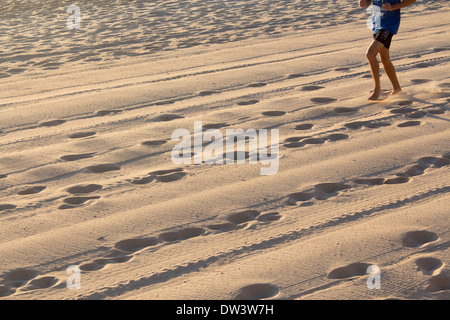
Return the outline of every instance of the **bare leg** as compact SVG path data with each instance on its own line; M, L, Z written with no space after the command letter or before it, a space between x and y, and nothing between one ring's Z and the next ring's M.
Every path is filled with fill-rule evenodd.
M384 46L381 42L374 40L368 49L366 53L366 57L369 63L372 76L374 83L374 90L372 95L367 99L372 100L378 100L381 93L380 76L379 67L379 63L377 57L378 54Z
M402 92L396 73L395 69L391 61L389 53L389 49L388 49L384 47L380 50L380 55L383 66L386 73L392 84L393 88L392 95L394 95Z

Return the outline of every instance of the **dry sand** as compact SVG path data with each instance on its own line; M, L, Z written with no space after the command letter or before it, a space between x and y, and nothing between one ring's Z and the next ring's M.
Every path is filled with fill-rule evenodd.
M8 44L1 53L0 111L0 297L8 299L450 299L449 167L450 161L450 81L449 4L434 7L425 1L405 10L400 33L394 39L391 52L405 94L376 103L367 102L372 84L364 54L371 37L363 10L347 5L347 15L321 20L335 15L331 9L322 13L319 0L307 10L311 20L297 20L289 30L277 27L277 21L291 17L278 6L268 15L265 6L246 8L261 17L259 23L248 34L235 28L246 21L245 10L234 13L227 29L219 30L200 19L233 13L212 5L190 13L170 32L178 33L184 42L170 45L163 36L128 43L126 39L143 37L146 29L129 21L144 15L148 7L130 9L125 4L118 14L105 9L114 19L106 23L89 20L77 36L82 43L101 43L84 52L70 49L70 31L49 28L52 19L34 20L43 30L30 26L14 34L14 24L0 35ZM261 164L207 165L176 165L171 161L172 131L184 128L192 132L195 120L218 129L278 129L280 135L279 172L274 175L260 175ZM67 289L68 267L74 265L81 269L81 289ZM367 268L374 265L380 269L379 288L369 289ZM123 41L111 27L123 24L128 16L129 36ZM40 49L25 46L34 31ZM146 52L152 46L166 46L164 51ZM382 87L389 89L388 77L382 74ZM46 32L55 32L55 38L49 41ZM155 19L165 17L154 8ZM256 32L271 25L263 35Z

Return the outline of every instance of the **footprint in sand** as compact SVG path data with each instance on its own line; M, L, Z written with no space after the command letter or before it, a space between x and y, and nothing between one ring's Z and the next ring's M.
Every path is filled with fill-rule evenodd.
M402 239L402 244L404 247L415 248L420 247L430 242L437 241L438 237L435 233L425 230L420 230L418 231L412 231L405 234Z
M450 275L446 274L442 274L434 276L429 280L429 285L426 289L427 291L432 292L438 292L448 290L450 290Z
M406 117L416 119L422 118L426 116L427 114L427 112L423 111L417 111L410 114L407 114Z
M381 185L385 183L385 179L383 178L362 178L360 179L356 179L353 181L357 184L374 185Z
M390 110L390 113L395 114L407 114L415 112L417 110L410 108L398 108Z
M77 185L66 189L67 192L74 195L79 194L86 194L94 192L102 189L103 188L101 185L93 184L84 184L80 185Z
M62 156L60 159L64 161L70 162L72 161L76 161L84 159L91 158L96 154L94 153L88 153L84 154L75 154Z
M333 70L336 71L341 71L339 72L346 71L350 71L350 68L346 67L340 67Z
M297 205L298 202L307 202L313 199L314 197L314 193L310 192L296 192L298 193L293 193L288 196L288 202L287 200L288 205Z
M260 102L258 101L260 100L247 100L245 101L241 101L237 103L238 105L243 106L252 105Z
M156 176L146 176L148 177L137 178L133 179L135 180L129 181L133 184L139 185L151 183L152 181L156 180Z
M55 70L59 69L62 64L63 63L47 63L42 65L44 71L45 70Z
M295 130L299 130L303 131L304 130L308 130L310 129L315 125L307 123L305 124L301 124L296 126L295 129Z
M63 200L65 204L60 206L59 208L60 210L71 209L77 208L82 206L91 200L101 199L100 198L100 196L91 196L87 197L73 196L75 197L70 197Z
M434 65L434 63L428 62L421 62L423 63L418 63L412 66L412 68L426 68L430 67Z
M216 91L202 91L197 94L200 96L207 96L215 94L217 94L220 92Z
M156 180L164 183L176 181L181 179L186 176L186 174L182 168L175 168L177 169L159 170L148 173L148 175L143 177L137 178L136 178L130 182L137 185L142 184L146 184L151 183L151 182Z
M163 175L158 175L156 179L160 182L165 182L163 183L176 181L178 180L181 180L187 174L184 172L174 172L176 173L171 173Z
M414 101L408 100L401 100L397 102L397 105L402 106L408 106L414 103L412 102Z
M415 260L415 262L417 266L419 271L421 271L425 275L432 275L438 272L438 271L443 265L442 261L436 258L432 257L423 257Z
M284 140L284 143L291 143L300 142L300 140L305 139L310 137L289 137ZM306 145L303 142L302 146Z
M227 123L214 123L212 124L207 124L202 126L203 131L209 130L220 129L224 127L226 127L230 125Z
M224 231L222 232L234 230L238 228L244 227L246 223L254 221L258 221L262 223L270 223L281 219L281 215L277 212L271 212L263 214L256 210L248 210L240 212L234 213L227 216L226 219L228 222L219 224L209 225L208 228L215 231Z
M297 205L298 202L302 202L303 206L305 202L307 205L309 201L313 199L320 200L325 200L337 195L341 191L352 188L351 186L343 183L321 183L314 186L314 191L297 192L292 194L288 195L288 199L287 201L288 205Z
M262 112L262 115L273 117L277 117L282 116L286 114L286 112L282 111L264 111L266 112Z
M161 182L170 182L179 180L183 178L187 174L180 168L175 168L177 169L162 170L154 171L149 173L150 176L156 176L156 179Z
M370 74L366 74L361 77L365 79L372 78L372 75L369 73ZM382 77L382 76L381 72L379 76Z
M17 206L12 204L0 204L0 212L6 211L7 210L11 210L17 208Z
M50 120L52 121L41 122L39 125L39 126L46 127L52 127L60 125L66 122L65 120Z
M436 52L446 51L450 49L449 48L443 47L436 47L438 48L433 48L433 51Z
M252 83L254 84L249 84L248 87L256 88L261 87L263 87L267 85L267 83Z
M95 271L99 270L103 268L108 264L123 263L130 261L132 257L126 255L122 255L122 256L111 258L100 258L88 263L83 264L79 266L80 270L89 272L91 271Z
M118 114L122 112L122 110L117 109L114 109L110 110L99 110L94 113L98 116L104 116L109 115Z
M445 114L446 112L446 110L440 109L431 109L426 111L430 114L436 115Z
M434 80L426 79L413 79L410 81L414 84L421 84L428 83Z
M420 121L410 120L412 121L408 121L398 124L397 126L402 128L406 127L417 126L421 124L421 122Z
M307 136L293 136L295 137L290 137L285 139L284 142L285 143L299 142L301 140L306 138L310 138Z
M167 143L167 140L148 140L150 141L146 141L142 142L142 145L147 146L159 146Z
M343 107L339 107L334 109L334 112L338 114L344 114L353 113L359 111L359 109L357 108Z
M150 172L149 174L152 175L156 175L156 176L169 174L179 172L183 172L183 169L181 168L177 168L175 169L159 170Z
M335 133L337 134L331 134L323 138L298 137L292 137L285 139L283 146L287 148L297 148L302 147L309 144L313 145L317 145L325 143L327 141L333 142L341 140L344 140L349 138L349 136L345 134Z
M370 264L358 262L357 263L353 263L346 266L337 268L333 270L328 274L328 278L331 279L343 279L352 278L358 276L363 276L367 274L368 274L368 269L371 264Z
M10 272L4 277L3 282L2 280L3 285L9 288L18 288L22 287L27 284L30 280L34 279L38 274L38 272L34 270L26 269L17 269Z
M102 164L90 166L85 168L88 172L93 173L103 173L111 171L116 171L122 169L116 164L108 163L106 164Z
M15 290L12 289L6 286L2 285L0 285L0 297L6 297L11 295L14 294ZM1 75L0 73L0 77L1 79Z
M157 121L166 122L184 118L184 116L182 116L175 114L163 114L153 119L152 121Z
M156 106L160 106L173 104L176 102L172 100L168 100L166 101L160 101L155 103Z
M244 287L239 290L235 296L233 300L259 300L272 298L278 295L280 291L278 287L272 284L266 283L259 283L257 284L252 284Z
M374 123L370 123L363 126L369 128L374 129L384 127L391 126L391 124L387 122L372 122Z
M158 238L163 241L168 242L173 242L178 241L185 240L203 235L206 231L204 229L200 228L186 228L177 231L167 232L160 234Z
M349 136L345 134L341 134L337 133L338 134L332 134L326 137L325 139L329 140L330 141L334 141L332 142L342 140L349 139Z
M427 167L440 168L446 166L450 164L450 158L447 153L447 155L445 155L441 158L433 157L423 157L418 160L418 163L423 166Z
M310 86L303 86L301 90L304 91L316 91L321 89L325 87L313 85L308 85Z
M359 129L363 127L364 126L368 125L371 122L367 121L355 121L350 123L344 124L345 127L351 129Z
M283 217L277 212L270 212L268 213L262 214L257 217L257 220L261 222L271 222L280 220Z
M28 195L40 193L42 191L46 189L46 186L33 186L35 187L30 187L23 190L19 192L18 191L18 195Z
M71 135L69 135L70 140L71 139L76 139L92 136L96 134L96 132L77 132L79 133L75 133Z
M421 175L423 174L426 168L426 167L423 166L419 164L415 165L414 165L404 172L398 173L397 176L402 177L411 177Z
M301 141L305 144L309 144L316 145L325 143L325 140L320 138L308 138Z
M315 198L318 200L325 200L335 195L340 191L346 190L351 188L351 186L343 183L321 183L319 184L318 184L314 187L315 191Z
M295 73L297 74L292 74L288 75L288 78L291 79L298 78L306 76L305 75L301 73Z
M247 210L242 212L234 213L232 214L227 217L226 220L231 223L237 225L254 220L260 215L260 212L256 210Z
M133 253L134 252L139 251L145 248L157 245L159 242L157 238L153 237L149 237L147 238L128 239L117 242L114 246L117 249L123 252L129 253Z
M208 228L214 231L221 231L225 232L233 230L234 230L238 227L235 224L231 223L221 223L219 224L209 225Z
M395 177L397 178L393 178L387 179L385 180L384 184L400 184L409 182L409 179L406 177Z
M50 276L43 276L45 277L36 278L30 281L22 290L27 291L37 290L42 289L50 288L54 286L58 283L58 279L56 277Z
M6 72L9 72L11 74L18 74L26 71L26 69L24 68L13 68L11 69L10 69Z
M314 97L316 98L312 98L311 101L315 103L330 103L336 101L337 101L337 99L329 97Z

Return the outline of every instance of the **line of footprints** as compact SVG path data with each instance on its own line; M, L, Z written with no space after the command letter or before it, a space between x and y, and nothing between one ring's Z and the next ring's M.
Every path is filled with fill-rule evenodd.
M417 258L414 262L417 267L417 271L422 272L423 275L430 276L428 280L428 285L425 289L425 292L432 293L450 290L450 275L442 272L445 265L441 260L430 256L424 256ZM234 295L234 300L254 300L275 299L279 298L282 292L282 288L270 283L256 283L240 288ZM368 268L373 265L372 263L356 262L334 269L327 274L327 279L334 280L354 280L355 278L367 276ZM425 230L419 230L406 233L402 239L402 245L406 248L420 248L430 243L437 241L438 237L435 233Z
M397 173L395 177L387 178L373 177L375 178L360 178L352 181L357 185L362 185L371 186L387 184L400 184L409 182L412 177L424 174L427 169L432 168L440 168L450 164L450 152L440 157L422 157L413 165L405 171ZM325 200L336 195L341 191L353 188L353 186L348 183L321 183L316 185L310 189L288 195L288 205L295 205L308 206L313 204L312 200Z
M88 196L86 195L100 190L104 187L97 184L83 184L67 188L66 191L71 195L63 200L63 204L59 207L60 210L71 209L86 205L93 200L100 199L100 196ZM175 169L161 170L150 172L146 176L129 180L130 183L138 185L141 184L146 184L155 181L165 183L179 180L186 176L186 172L181 168L177 168ZM86 168L87 171L93 173L101 173L116 170L120 170L119 166L112 164L101 164ZM47 186L33 186L20 191L16 194L21 195L30 195L39 193L45 190ZM17 206L12 204L0 204L0 213L9 210L17 209Z
M170 243L208 234L205 228L187 228L176 231L162 233L157 237L124 240L117 243L109 254L102 258L81 265L80 269L84 271L92 271L101 269L107 264L128 262L133 254L147 247L153 247L161 243ZM430 168L440 168L450 164L450 152L440 157L422 157L417 162L405 171L397 173L396 177L387 179L383 178L367 178L355 179L353 183L372 186L376 185L404 183L409 181L411 177L423 174ZM23 290L31 290L52 287L59 281L51 276L37 277L37 272L30 270L23 270L19 269L8 273L3 279L0 289L0 296L7 296L19 288ZM247 210L229 215L224 223L214 224L207 227L213 232L225 232L246 227L250 227L255 223L268 223L279 220L281 216L276 211L263 214L255 210ZM290 194L287 198L288 205L313 205L312 200L324 200L337 195L341 191L352 188L348 183L322 183L315 185L312 189ZM79 194L91 193L101 189L101 185L90 184L70 187L66 190L74 196L66 199L60 209L72 208L89 200L100 198L96 196L83 197ZM161 170L152 172L146 177L133 180L135 184L147 183L155 179L163 182L181 179L185 174L182 169L174 169L170 170ZM419 231L406 235L403 244L407 248L434 238L436 236L424 231ZM449 280L447 276L439 276L431 281L430 288L440 288L448 286ZM417 262L423 270L428 270L435 265L439 265L438 261L431 259L422 259ZM34 187L20 192L24 194L31 194L42 191L43 187ZM342 270L354 270L363 267L356 265L351 265ZM330 277L339 276L340 271L335 271ZM240 292L241 297L247 295Z
M307 136L296 136L285 139L283 146L287 148L297 148L309 145L319 145L328 141L332 142L350 138L347 134L339 133L334 133L324 136L317 137ZM408 107L414 102L410 100L402 100L397 102L398 108L391 109L390 113L416 119L431 115L445 114L446 110L436 106L419 110ZM134 184L146 184L156 180L160 182L169 182L179 180L187 174L180 169L151 172L146 176L129 181ZM353 130L364 128L378 128L392 125L388 121L357 121L344 124L345 128ZM86 197L82 196L75 196L64 199L64 204L58 208L63 209L75 208L85 204L91 200L99 199L99 196ZM119 165L111 163L104 163L83 168L89 173L102 173L121 169ZM86 153L84 154L73 154L62 156L60 160L71 162L94 157L96 153ZM17 193L20 195L29 195L38 193L46 189L46 186L32 186ZM184 117L176 114L164 114L151 119L155 121L171 121ZM80 132L69 135L68 138L73 139L87 138L97 135L92 131ZM358 108L338 107L333 110L336 114L345 114L358 112ZM165 144L169 140L148 140L141 144L145 146L156 147ZM40 123L40 126L52 127L63 124L65 120L51 120ZM94 116L102 116L118 114L122 110L98 110ZM409 120L398 124L398 128L421 125L419 120ZM337 100L333 98L323 97L315 97L310 100L315 103L329 103ZM262 115L273 117L283 116L287 113L283 111L264 111ZM204 125L204 130L211 129L218 129L230 125L226 123ZM407 175L386 181L383 183L400 183L409 181ZM310 129L315 125L308 123L304 123L296 126L295 130L305 131ZM0 213L9 210L14 210L17 206L13 204L0 204ZM324 87L318 86L303 86L302 91L315 91ZM237 102L238 105L250 105L258 103L258 99ZM176 103L175 101L161 101L154 104L161 105ZM249 87L261 87L267 85L264 83L249 84ZM366 182L375 184L382 183L380 178ZM218 92L199 92L200 96L213 94ZM417 79L418 84L430 80ZM413 170L421 173L421 168L417 166ZM322 188L330 186L317 186L319 194ZM0 173L0 180L8 176ZM448 84L444 83L439 86L449 88ZM289 78L299 77L302 75L290 75ZM309 197L305 193L304 197ZM408 173L414 175L414 172Z
M209 234L205 228L192 227L175 231L165 232L156 237L150 237L124 240L117 242L106 256L80 265L82 271L88 272L103 269L107 264L123 263L131 260L133 255L144 249L167 243L172 243ZM55 277L49 276L38 277L37 271L23 269L17 269L3 276L3 280L0 286L0 296L9 296L19 289L23 291L55 287L59 282ZM212 232L226 232L238 229L249 228L259 223L265 224L279 220L283 217L277 212L262 213L256 210L247 210L228 215L225 222L206 226ZM408 181L410 177L422 174L429 168L440 168L450 164L450 152L441 157L424 157L419 159L417 163L405 171L398 173L396 178L387 179L381 178L366 178L353 180L357 184L374 185L404 183ZM312 205L311 199L324 200L337 195L339 191L351 188L347 183L322 183L314 186L313 190L290 194L287 201L287 205L297 205L297 203ZM271 284L256 284L242 288L236 295L236 299L264 299L275 297L280 290ZM418 247L437 240L437 235L425 230L408 232L403 238L402 243L403 247ZM328 279L342 279L365 275L368 265L364 263L355 263L336 269L328 274ZM450 289L450 276L443 274L431 277L427 290L432 292ZM425 274L432 274L434 270L441 268L444 264L437 259L429 257L416 259L417 266ZM91 185L73 186L66 191L75 194L91 192L101 189L101 185ZM162 175L180 173L181 169L156 171L148 176L153 178ZM84 199L73 198L64 205L72 206L82 203ZM139 180L137 183L146 183ZM64 286L60 283L59 287Z
M157 245L161 241L173 242L198 236L206 232L200 228L189 228L174 232L163 233L157 238L130 239L119 241L107 256L82 265L79 268L84 271L93 271L101 269L106 265L112 263L123 263L128 261L132 258L132 254L148 247ZM57 278L52 276L39 276L38 271L27 269L16 269L2 276L0 283L0 297L6 297L18 292L23 292L42 289L53 288L65 289L65 284ZM430 293L450 290L450 275L443 273L444 263L439 259L428 256L423 256L415 260L417 270L430 277L428 281L428 286L424 289ZM281 291L278 286L268 283L258 283L243 287L236 292L234 298L236 300L251 300L276 299ZM368 267L373 264L361 262L357 262L331 270L326 277L331 280L342 279L351 279L366 276ZM407 232L402 238L402 246L406 248L420 248L439 239L435 233L425 230ZM258 215L257 212L248 211L230 215L230 220L237 222L249 220ZM271 221L279 219L278 214L270 214L266 217L260 216L262 221Z
M315 145L322 144L328 141L332 142L349 138L348 134L338 133L315 137L311 136L296 136L285 139L283 146L286 148L299 148L308 145ZM402 115L405 117L415 119L422 118L428 115L435 115L444 114L446 111L440 108L425 108L421 110L405 107L395 108L390 110L390 113L397 115ZM356 130L364 128L375 129L383 127L391 126L391 123L387 121L372 120L368 121L355 121L344 124L344 128L352 130ZM421 125L420 120L408 120L397 124L397 127L402 128ZM358 112L357 108L338 107L332 111L338 114L344 114ZM303 123L295 127L295 130L300 131L305 131L313 128L314 124L310 123ZM405 100L397 103L401 106L409 105L413 101Z
M121 240L114 245L105 256L79 265L80 270L84 272L91 272L103 269L106 265L111 264L124 263L129 261L142 250L152 247L156 249L158 245L163 245L177 242L208 234L207 229L196 227L191 227L174 231L164 232L156 237L150 237L129 239ZM65 289L65 283L52 275L40 276L36 270L24 269L16 269L4 275L0 276L0 297L4 297L9 296L17 292L22 292L41 289L52 288ZM262 214L256 210L247 210L231 214L226 217L226 222L207 226L212 232L224 232L248 227L258 223L264 224L279 220L281 217L277 212L273 212ZM104 241L104 237L97 239L100 241Z

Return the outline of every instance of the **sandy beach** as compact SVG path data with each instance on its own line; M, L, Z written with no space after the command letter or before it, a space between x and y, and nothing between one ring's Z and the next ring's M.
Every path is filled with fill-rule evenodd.
M72 30L67 27L69 1L28 1L22 4L9 0L0 3L0 235L0 300L118 299L123 300L321 300L450 299L450 165L450 75L449 6L447 1L420 1L402 11L402 24L391 45L391 56L405 93L376 102L366 100L373 86L365 52L373 37L365 22L369 16L355 1L118 1L80 1L81 28ZM203 131L224 135L214 141L226 146L228 129L278 132L278 153L274 145L247 151L242 163L207 163L201 158L211 141L202 140L177 164L173 153L180 141L173 138L180 129L191 134L194 142L195 123L201 122ZM261 151L267 151L277 169L270 174L261 174L268 164L260 161ZM391 86L382 68L381 81L384 91ZM225 149L214 156L226 158Z

